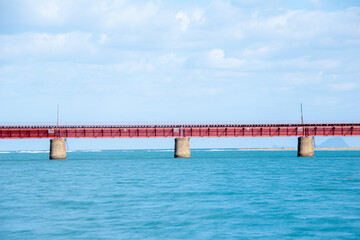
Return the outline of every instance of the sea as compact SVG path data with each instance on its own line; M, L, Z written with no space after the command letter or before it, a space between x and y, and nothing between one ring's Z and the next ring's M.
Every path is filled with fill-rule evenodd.
M230 149L192 149L190 159L174 159L172 150L115 150L71 151L67 153L67 160L50 160L48 151L34 151L0 152L0 240L15 239L145 239L360 239L360 151L315 151L315 158L298 158L295 151L238 151Z

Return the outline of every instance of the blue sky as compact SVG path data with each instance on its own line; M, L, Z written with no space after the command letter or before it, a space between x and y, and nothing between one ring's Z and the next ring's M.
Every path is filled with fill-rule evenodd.
M77 0L19 0L12 1L0 0L0 100L1 122L21 122L39 123L56 121L56 105L60 103L61 123L184 122L208 121L227 122L286 122L299 120L299 104L303 103L306 121L360 121L360 2L348 0L268 1L263 0L213 1L203 1ZM170 139L150 140L75 140L70 141L75 148L172 147L173 143ZM296 139L194 139L195 147L212 147L218 143L221 147L282 146L294 146ZM1 143L0 149L20 147L35 148L49 148L40 140L7 141ZM345 138L349 145L360 146L359 138Z

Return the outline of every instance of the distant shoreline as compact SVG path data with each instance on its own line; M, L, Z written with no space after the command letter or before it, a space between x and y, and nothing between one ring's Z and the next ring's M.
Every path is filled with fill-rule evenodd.
M194 148L190 150L199 151L297 151L297 148ZM92 152L113 151L137 151L135 150L144 151L173 151L173 149L70 149L72 150L67 150L67 152ZM360 147L341 147L339 148L315 148L315 151L360 151ZM46 150L42 149L43 150L0 150L0 153L48 153L49 151L50 150Z
M239 149L235 149L238 151L295 151L298 149L296 148L243 148ZM316 151L336 151L349 150L360 151L360 147L342 147L340 148L315 148Z

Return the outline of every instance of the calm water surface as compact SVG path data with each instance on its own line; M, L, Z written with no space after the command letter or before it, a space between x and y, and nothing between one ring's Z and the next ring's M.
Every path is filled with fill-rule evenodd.
M360 239L360 151L332 151L316 152L316 158L296 158L296 151L276 152L203 151L192 151L192 159L173 159L173 151L138 151L69 152L67 161L49 161L47 152L0 152L0 239Z

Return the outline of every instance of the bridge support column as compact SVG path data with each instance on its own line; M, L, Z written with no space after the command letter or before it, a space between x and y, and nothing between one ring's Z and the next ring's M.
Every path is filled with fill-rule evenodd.
M298 140L298 157L314 157L314 148L313 137L299 137Z
M50 139L50 154L49 158L55 160L65 160L66 158L66 152L65 139Z
M190 158L190 149L189 138L175 138L175 148L174 157L177 158Z

